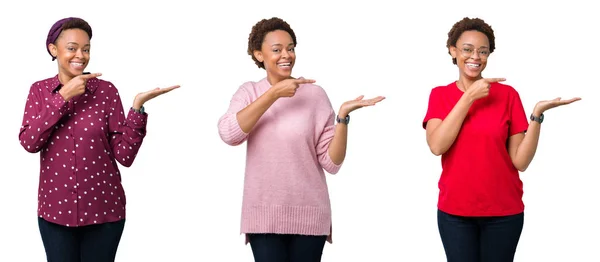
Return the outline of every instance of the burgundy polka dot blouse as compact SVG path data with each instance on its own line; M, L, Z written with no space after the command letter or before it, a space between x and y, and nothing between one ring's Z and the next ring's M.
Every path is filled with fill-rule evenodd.
M31 87L27 100L19 136L20 143L30 153L40 153L40 174L38 200L38 215L47 221L67 226L78 226L117 221L125 218L125 207L126 201L117 162L128 168L133 162L145 136L147 115L135 112L131 108L126 119L118 91L111 82L94 78L87 81L85 93L66 103L58 91L62 87L57 76L34 83Z

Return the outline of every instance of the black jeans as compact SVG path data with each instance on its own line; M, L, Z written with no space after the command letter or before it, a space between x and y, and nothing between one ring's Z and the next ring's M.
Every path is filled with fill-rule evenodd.
M493 217L464 217L452 215L438 209L438 226L448 262L513 262L515 254L524 223L524 212L516 215Z
M255 262L320 262L327 236L286 235L282 234L248 234Z
M79 227L68 227L52 223L38 217L38 222L42 240L44 245L48 262L114 262L117 250L124 227L125 219L120 221Z

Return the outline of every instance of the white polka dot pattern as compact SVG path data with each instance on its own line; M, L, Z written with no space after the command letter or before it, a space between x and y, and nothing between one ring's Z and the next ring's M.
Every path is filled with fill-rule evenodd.
M21 145L30 153L40 153L40 174L38 200L38 216L55 223L67 226L79 226L116 221L125 218L125 209L126 201L117 162L126 167L131 166L146 134L146 126L147 114L140 114L130 109L126 119L118 90L109 82L95 78L88 80L85 93L66 103L58 91L61 86L57 76L34 83L31 87L27 100L19 137Z

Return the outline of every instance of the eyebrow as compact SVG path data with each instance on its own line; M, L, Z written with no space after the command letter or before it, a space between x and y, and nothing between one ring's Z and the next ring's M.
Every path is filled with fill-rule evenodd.
M69 42L66 44L70 44L79 45L78 43L74 42ZM86 44L83 46L90 46L90 44Z
M464 43L461 45L466 46L464 45L471 46L475 46L473 45L468 43ZM484 45L485 46L480 46L480 48L488 48L488 47Z
M271 45L272 47L277 46L284 46L281 44L278 43ZM295 44L293 43L289 43L288 46L292 46Z

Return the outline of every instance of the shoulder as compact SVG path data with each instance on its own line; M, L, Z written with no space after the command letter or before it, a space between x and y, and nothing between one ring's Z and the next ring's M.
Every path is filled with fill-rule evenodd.
M333 107L326 91L322 86L316 84L312 84L302 84L299 88L299 92L302 92L304 97L308 99L304 99L309 101L318 108L325 108L329 109Z
M505 94L512 97L515 96L519 96L519 94L517 90L512 86L507 84L501 83L492 83L491 88L495 90L499 90L497 92Z
M447 93L453 91L457 91L454 89L457 89L456 82L452 82L446 85L439 85L432 88L430 92L431 95L438 94L442 94Z
M31 90L37 89L41 90L46 89L51 92L55 89L60 85L60 83L58 79L58 75L51 77L40 80L35 81L31 86Z
M40 80L35 81L32 85L36 86L51 85L57 82L57 76L53 76L55 77L51 77Z
M237 93L248 94L258 94L262 87L264 90L268 84L264 78L263 80L257 81L247 81L242 83L238 88Z
M328 100L328 96L327 93L323 87L317 84L313 83L308 83L304 84L301 84L299 88L300 89L314 97L323 98ZM303 77L298 77L298 79L306 79Z
M110 81L96 78L88 79L87 87L94 95L99 96L106 97L106 99L110 99L114 102L120 101L120 96L119 91L115 85Z
M323 98L327 98L328 96L326 90L321 86L316 84L312 84L308 83L310 84L304 84L300 85L300 88L304 89L309 91L310 93Z
M88 80L87 84L91 86L89 87L95 88L98 90L113 92L118 92L118 90L114 84L110 81L102 79L97 78L93 78Z

